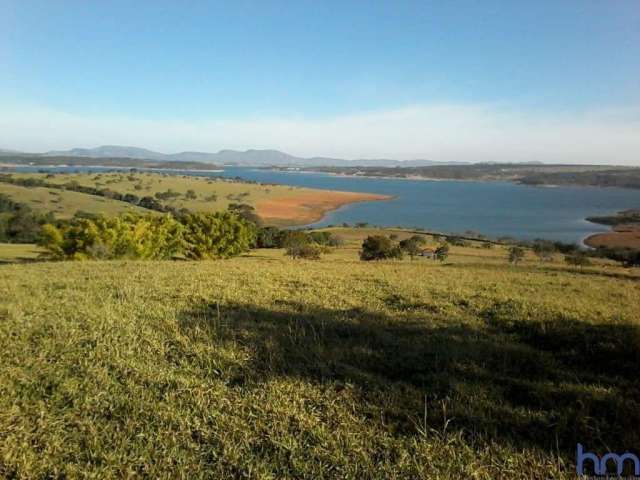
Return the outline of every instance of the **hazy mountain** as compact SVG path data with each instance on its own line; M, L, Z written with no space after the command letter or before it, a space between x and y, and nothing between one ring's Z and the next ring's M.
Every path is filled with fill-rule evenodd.
M459 164L463 162L439 162L428 160L413 160L403 161L388 159L364 159L350 160L326 157L301 158L276 150L260 150L252 149L244 151L230 150L222 150L216 153L200 152L183 152L171 154L166 154L136 147L120 146L101 146L96 148L76 148L65 151L51 151L43 154L47 156L78 156L96 158L129 158L174 161L193 161L209 163L233 165L254 166L370 166L378 167L445 165L455 163Z
M76 156L96 158L130 158L141 159L162 160L166 159L167 155L138 147L116 146L109 145L92 148L76 148L64 151L50 151L42 154L46 156Z

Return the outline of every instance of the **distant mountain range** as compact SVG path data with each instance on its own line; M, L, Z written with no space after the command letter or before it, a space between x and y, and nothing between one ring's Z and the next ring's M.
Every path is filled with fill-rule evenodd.
M201 162L222 165L257 166L289 166L293 167L330 166L360 166L385 167L447 165L458 164L458 165L469 164L465 162L441 162L420 159L404 161L388 159L365 159L349 160L325 157L316 157L308 158L298 157L276 150L257 150L253 149L244 151L230 150L221 150L217 153L199 152L185 152L170 154L166 154L136 147L120 146L101 146L94 148L78 148L62 151L52 151L41 154L39 156L106 158L125 158L167 161Z

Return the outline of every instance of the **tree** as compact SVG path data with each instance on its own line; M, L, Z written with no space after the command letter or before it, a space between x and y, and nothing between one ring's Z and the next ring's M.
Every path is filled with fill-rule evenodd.
M248 204L240 203L230 203L228 206L228 210L234 213L240 217L253 224L259 226L262 224L262 220L256 213L254 207Z
M360 258L365 261L389 259L398 259L402 258L402 251L400 247L393 242L387 236L375 235L373 236L369 236L364 240L360 254Z
M184 237L185 241L185 257L193 259L205 259L226 258L238 255L247 251L255 244L256 234L256 226L232 212L224 211L211 214L201 213L194 213L186 215L182 220L185 227Z
M169 259L183 251L183 226L170 215L160 216L139 216L132 214L126 214L119 217L107 218L100 216L93 218L75 218L68 222L62 222L58 225L48 224L43 226L40 244L46 249L52 258L61 259L86 260L126 258L155 260L160 259Z
M437 259L441 261L445 261L447 259L449 252L450 248L448 244L446 243L445 243L436 248L435 253Z
M590 266L592 263L584 252L579 251L568 255L564 256L565 261L568 265L580 267Z
M409 255L412 260L413 260L415 256L419 255L421 251L421 244L415 237L410 237L410 238L400 241L399 245L402 251Z
M524 259L525 255L525 251L522 247L516 246L512 246L509 250L509 262L515 265L517 265L520 261Z
M538 257L541 262L547 261L551 261L553 258L553 253L555 252L556 248L553 242L542 240L536 240L533 245L533 250L534 254Z
M282 232L276 227L268 226L270 227L262 227L258 229L257 233L256 246L259 248L280 248L282 239Z
M319 260L321 252L319 246L312 244L298 244L287 247L286 254L290 256L294 259L302 258L303 259L315 260Z

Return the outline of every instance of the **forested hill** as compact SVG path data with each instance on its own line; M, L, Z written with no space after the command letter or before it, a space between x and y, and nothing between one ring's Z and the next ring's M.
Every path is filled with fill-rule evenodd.
M633 188L640 188L640 168L624 167L615 167L599 165L553 165L531 164L499 164L480 163L469 165L449 165L418 167L396 167L392 168L355 166L351 167L316 167L305 170L316 171L353 176L385 177L400 178L417 178L447 180L468 180L513 181L530 185L576 185Z
M618 169L595 171L574 172L536 173L528 175L520 179L520 183L532 185L572 185L591 186L610 187L633 188L637 189L640 188L640 168L622 170Z

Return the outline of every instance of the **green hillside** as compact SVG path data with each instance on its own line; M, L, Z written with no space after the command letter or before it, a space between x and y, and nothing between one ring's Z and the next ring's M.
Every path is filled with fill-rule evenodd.
M26 205L35 211L46 213L51 212L58 218L70 218L78 212L97 214L101 213L109 216L113 216L128 212L144 214L152 213L151 211L128 203L108 198L54 188L38 187L27 187L0 182L0 193L15 201Z
M259 201L269 198L293 196L300 192L313 190L296 187L279 185L264 185L229 179L172 175L153 172L107 172L90 174L59 174L46 178L47 182L59 185L75 182L83 186L109 189L122 194L132 194L140 197L162 195L159 199L162 203L179 209L186 208L192 211L213 212L226 209L230 203L245 203L254 205ZM42 179L46 177L42 174L12 174L17 178L27 178Z
M541 263L530 256L518 267L507 265L505 248L454 247L444 264L424 259L367 263L357 260L357 230L341 231L349 243L316 261L290 260L279 250L259 250L231 260L202 262L71 262L0 265L0 477L34 478L147 476L153 478L574 478L575 443L580 442L595 450L621 450L640 444L639 424L640 280L639 273L603 263L575 270L558 261Z

